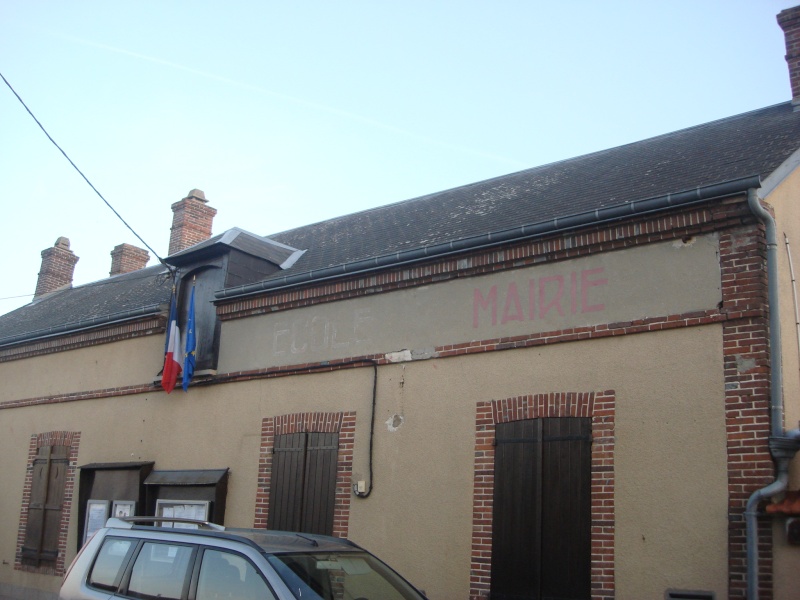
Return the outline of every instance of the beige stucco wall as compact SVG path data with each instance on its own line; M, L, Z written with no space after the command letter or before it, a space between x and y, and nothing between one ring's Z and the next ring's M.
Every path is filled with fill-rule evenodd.
M784 425L786 429L797 428L800 421L800 359L798 359L798 331L795 318L797 303L794 292L800 293L800 288L794 289L791 279L789 253L790 251L795 277L800 277L800 172L794 172L782 182L765 200L774 208L778 241L780 304L782 328L783 365L784 383L784 404L785 408ZM795 480L800 487L800 469Z
M726 597L727 491L720 326L694 328L454 358L408 362L379 368L374 461L374 491L367 500L351 499L350 537L379 554L437 600L464 599L468 595L476 402L542 392L615 390L617 399L616 434L616 569L618 598L658 598L667 587L708 589ZM372 368L196 388L168 395L161 393L16 409L0 416L0 462L3 481L0 509L12 522L0 528L0 558L12 564L30 434L53 430L82 431L78 463L155 460L157 469L231 468L225 524L244 527L253 523L261 418L294 412L356 410L358 415L354 456L354 477L366 480ZM4 582L57 589L58 579L23 574L3 564L0 576ZM83 358L100 360L110 345L84 351ZM395 414L405 418L394 432L384 423ZM77 534L73 525L69 545L71 558ZM73 505L72 522L77 522L77 506Z
M219 371L226 372L299 364L408 350L418 355L428 354L438 346L628 321L666 315L714 309L722 299L717 234L711 233L682 240L674 240L476 276L299 308L254 318L224 321L221 332Z
M552 391L584 391L614 389L617 395L616 498L617 509L616 566L618 598L661 598L666 587L712 589L724 598L727 584L727 487L719 328L709 328L563 345L552 347L394 366L383 378L382 392L388 384L392 393L375 420L382 424L395 413L406 417L401 429L392 434L384 423L376 435L376 453L386 459L377 461L376 490L368 502L355 504L352 520L353 538L371 547L385 549L383 554L436 598L465 598L471 528L462 526L472 520L472 472L464 467L474 460L474 406L477 401Z
M0 402L57 395L92 390L99 390L152 383L163 366L164 348L164 335L152 335L122 341L0 363Z
M794 293L800 293L800 287L792 284L790 268L790 252L795 277L800 277L800 174L796 170L783 180L767 197L766 201L774 208L778 241L779 277L783 364L784 427L789 430L800 426L800 359L798 355L798 330L796 324L797 301ZM797 594L797 574L800 569L800 547L788 545L786 541L784 517L777 517L774 524L775 556L774 571L776 598L790 598ZM796 456L792 463L789 490L800 490L800 456Z

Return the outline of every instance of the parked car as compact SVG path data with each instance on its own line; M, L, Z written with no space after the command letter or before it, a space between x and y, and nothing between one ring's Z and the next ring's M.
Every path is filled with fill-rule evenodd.
M320 535L252 529L233 529L198 521L134 517L125 519L111 518L84 546L72 563L64 579L59 598L66 600L125 598L171 600L424 600L425 596L375 556L348 540Z

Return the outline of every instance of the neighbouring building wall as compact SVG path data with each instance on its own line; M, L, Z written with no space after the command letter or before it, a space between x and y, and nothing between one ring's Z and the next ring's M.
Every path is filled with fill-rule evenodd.
M800 343L796 317L800 300L795 294L800 294L800 284L791 282L790 255L795 278L800 276L800 175L795 171L775 188L765 201L774 208L778 241L777 253L778 257L781 321L782 325L784 420L785 429L798 428L800 421L800 358L797 353ZM796 487L800 487L800 460L795 459L794 480Z
M795 278L800 276L800 198L800 175L794 171L770 193L766 200L774 209L778 241L779 280L783 360L784 427L788 430L800 427L800 358L798 354L798 329L796 316L800 299L796 296L800 291L799 284L791 281L790 256ZM787 518L783 516L775 516L773 525L774 555L775 598L788 598L797 593L797 574L800 569L800 546L788 545L785 530ZM800 490L800 457L796 456L792 463L789 490Z

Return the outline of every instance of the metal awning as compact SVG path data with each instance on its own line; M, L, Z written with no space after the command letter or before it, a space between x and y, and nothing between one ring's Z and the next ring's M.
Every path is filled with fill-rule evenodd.
M216 485L227 476L229 469L202 470L153 470L143 483L146 485L194 486L209 486Z

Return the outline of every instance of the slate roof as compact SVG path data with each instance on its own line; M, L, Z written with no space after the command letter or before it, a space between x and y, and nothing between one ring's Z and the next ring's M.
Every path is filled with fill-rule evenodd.
M755 175L765 178L800 148L800 112L794 112L788 102L630 144L526 170L270 235L271 240L306 252L284 270L270 276L277 278L479 235L607 207ZM0 347L21 337L34 337L33 332L57 329L105 318L114 313L142 310L169 302L169 283L157 275L165 270L158 266L67 290L60 291L0 317ZM224 234L201 244L219 243Z
M422 197L348 215L268 236L293 247L309 250L295 265L292 272L317 269L422 246L454 240L596 209L754 175L767 176L800 147L800 112L794 113L789 102L622 146L427 195Z
M50 336L58 333L160 312L168 309L171 287L171 280L165 267L158 265L129 273L115 276L93 283L57 291L41 297L28 304L0 317L0 346L13 343L19 338L34 338Z

